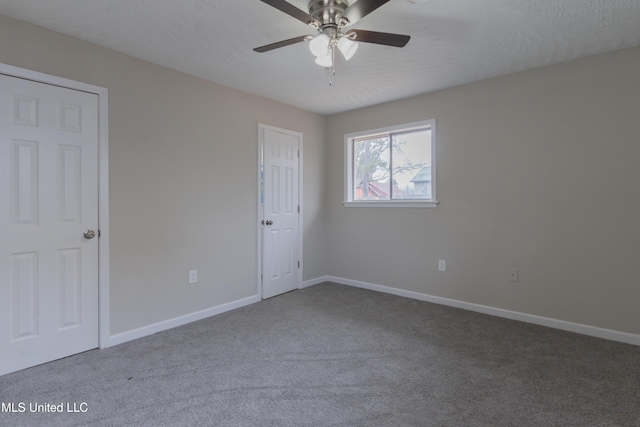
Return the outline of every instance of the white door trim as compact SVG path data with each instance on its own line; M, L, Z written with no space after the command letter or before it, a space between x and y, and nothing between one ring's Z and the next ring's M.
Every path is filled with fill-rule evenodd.
M258 149L257 188L257 255L257 296L262 300L262 247L263 243L262 228L261 222L264 218L263 205L263 180L262 174L264 141L263 140L263 132L268 129L278 132L288 133L299 137L298 179L298 202L300 207L300 211L298 217L298 258L300 261L300 267L298 270L298 289L302 288L303 269L304 265L303 254L303 221L302 221L304 209L303 208L303 133L260 123L258 123L257 135Z
M110 327L109 294L109 207L108 166L108 90L105 88L75 81L35 71L0 63L0 74L91 93L98 95L98 134L99 212L99 228L100 232L99 247L99 348L105 348L109 346Z

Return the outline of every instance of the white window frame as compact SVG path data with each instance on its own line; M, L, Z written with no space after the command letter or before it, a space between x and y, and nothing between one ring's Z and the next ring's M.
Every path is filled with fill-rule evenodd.
M345 177L344 198L343 205L346 207L426 207L430 208L437 207L438 203L436 196L436 128L435 118L422 121L385 127L376 129L345 134L344 139L345 158L344 171ZM377 134L401 132L422 129L429 128L431 133L432 190L431 199L405 200L353 200L353 144L356 139Z

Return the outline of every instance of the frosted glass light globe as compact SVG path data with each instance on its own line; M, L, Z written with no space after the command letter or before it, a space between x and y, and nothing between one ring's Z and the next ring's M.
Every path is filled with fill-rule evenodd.
M354 42L346 37L341 37L337 44L338 48L342 53L346 60L349 60L354 55L358 48L358 43Z
M331 50L328 50L326 54L327 55L317 57L315 61L315 63L321 66L326 67L331 67L333 64L332 54Z
M311 52L314 56L319 57L326 55L330 41L329 37L325 34L319 34L310 41L309 46Z

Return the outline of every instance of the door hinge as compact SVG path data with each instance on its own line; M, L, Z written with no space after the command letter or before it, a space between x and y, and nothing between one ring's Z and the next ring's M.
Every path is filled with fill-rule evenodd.
M298 260L298 268L300 268L300 264L301 264L300 260Z
M297 208L297 212L300 213L300 207L298 204Z
M98 238L102 237L101 236L101 233L99 229L98 231Z
M297 150L297 155L299 159L300 157L300 150Z

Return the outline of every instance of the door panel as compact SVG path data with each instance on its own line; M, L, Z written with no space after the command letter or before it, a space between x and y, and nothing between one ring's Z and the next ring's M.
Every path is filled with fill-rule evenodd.
M300 278L298 263L299 256L299 159L298 155L301 138L299 133L276 128L266 127L261 129L262 145L263 150L264 190L263 256L262 274L263 280L263 298L267 298L299 288Z
M0 375L98 347L98 238L88 239L82 234L89 228L98 232L98 100L96 95L12 77L0 75L0 200L4 201L0 209L0 296L0 352L3 356L0 362Z

